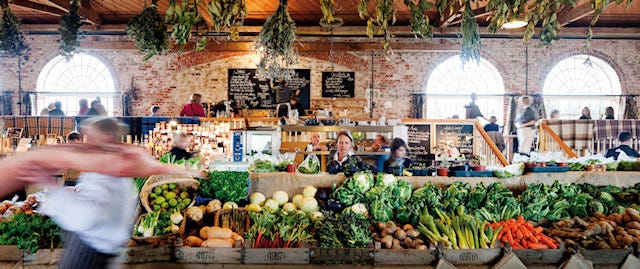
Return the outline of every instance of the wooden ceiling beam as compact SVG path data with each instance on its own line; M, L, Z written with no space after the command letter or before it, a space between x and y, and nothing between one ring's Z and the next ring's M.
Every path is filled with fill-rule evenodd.
M95 26L100 26L102 23L99 15L90 5L90 1L85 1L83 0L79 10L79 14L85 16L87 22ZM59 9L65 12L69 12L70 4L68 0L49 0L49 2Z
M60 16L65 13L64 12L64 11L54 7L33 2L26 0L13 0L10 4L40 12L44 13L49 15Z
M589 0L586 2L573 8L569 7L564 8L557 14L557 21L559 22L561 27L563 27L570 23L590 15L594 13L594 11ZM610 1L609 5L615 2L616 1Z
M482 8L475 9L472 11L476 19L491 15L493 13L486 10L486 7L480 7ZM449 26L451 26L461 24L462 21L461 18L459 18L449 24Z
M463 8L463 7L460 3L460 1L448 1L444 11L445 14L442 15L436 25L437 28L445 28L449 26L454 20L461 16L459 13Z
M210 0L199 1L197 9L199 14L201 15L205 22L207 26L212 27L213 27L214 23L213 24L213 19L210 13L209 13L207 5L212 1Z

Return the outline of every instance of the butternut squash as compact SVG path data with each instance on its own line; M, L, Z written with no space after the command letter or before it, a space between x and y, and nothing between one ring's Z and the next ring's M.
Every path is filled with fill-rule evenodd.
M202 243L202 247L215 248L232 248L233 244L231 240L229 239L210 238L208 239Z
M223 239L231 239L232 235L233 232L228 228L212 227L211 227L208 232L208 239L214 239L212 238Z
M205 240L208 239L208 234L211 227L207 226L204 226L204 227L200 229L199 233L200 237L201 238Z
M203 240L201 238L194 236L188 236L185 240L185 245L192 247L198 247L202 245L203 244Z

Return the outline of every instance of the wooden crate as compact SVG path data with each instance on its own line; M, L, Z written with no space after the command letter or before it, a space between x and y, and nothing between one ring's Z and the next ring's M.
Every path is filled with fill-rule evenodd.
M240 264L242 257L242 249L238 248L176 248L174 252L175 258L176 263L199 263L234 264Z
M633 248L629 247L624 249L599 250L591 250L581 249L580 252L584 258L590 261L595 265L604 264L621 264L626 259L628 255L633 254Z
M436 261L436 257L433 251L426 250L422 250L406 249L402 250L382 249L376 249L374 255L374 261L375 265L427 265L432 264Z
M24 265L52 265L57 264L61 256L63 249L52 249L54 250L46 249L39 249L34 253L29 253L23 252L22 259Z
M168 245L161 245L159 246L149 246L129 247L124 250L116 259L116 263L127 264L132 264L154 262L159 262L170 261L172 256L173 250L172 246Z
M22 260L22 251L20 251L17 247L17 245L0 245L0 261L18 261Z
M441 257L451 262L451 263L455 265L482 265L493 264L497 262L500 258L502 249L498 248L493 248L491 249L479 249L457 250L440 250Z
M309 258L310 250L307 248L248 248L243 250L243 263L246 264L309 264Z
M542 250L522 249L515 249L511 251L526 265L537 264L559 264L568 258L568 254L564 248L560 249L546 249Z
M373 264L374 260L374 248L312 248L309 253L311 263L315 264L338 263L347 263L345 264L360 263Z

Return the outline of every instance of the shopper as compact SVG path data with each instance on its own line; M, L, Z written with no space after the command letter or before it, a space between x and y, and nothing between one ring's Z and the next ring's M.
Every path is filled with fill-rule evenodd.
M153 117L157 117L161 116L160 109L160 107L158 106L152 106L150 116Z
M69 133L66 138L66 143L78 143L82 142L82 138L81 134L75 131L74 131L70 133Z
M393 173L393 167L401 167L404 169L410 168L413 163L410 159L406 157L407 151L407 146L404 140L400 138L394 138L391 145L391 153L389 159L384 163L384 167L383 171L390 174Z
M552 119L559 119L560 115L560 114L559 110L555 109L551 111L550 114L549 118Z
M613 107L610 107L610 106L606 108L605 111L604 119L611 119L611 120L615 119L614 115L614 111Z
M592 119L590 112L590 109L588 107L584 107L582 110L582 113L579 119L584 120L588 120Z
M467 119L474 119L479 117L484 118L484 117L479 108L476 104L475 101L477 100L477 96L474 92L471 95L471 100L472 100L469 104L464 106L466 110L465 117Z
M50 103L48 106L42 109L39 115L42 116L49 116L49 113L50 111L55 109L55 105L54 103Z
M307 151L327 151L328 149L329 148L325 145L322 145L320 142L320 137L319 133L315 132L311 134L310 142L311 143L307 145L306 150Z
M83 99L85 98L79 100L79 107L80 105L79 111L77 115L80 116L86 116L86 115L90 108L89 108L87 99Z
M199 93L194 93L191 97L189 103L185 105L178 115L183 116L188 116L205 117L205 114L204 109L201 103L201 99L202 97Z
M497 123L497 117L495 116L491 116L490 118L490 122L483 127L483 130L484 128L485 132L489 132L494 131L499 132L500 128L500 127Z
M60 101L56 101L54 104L54 109L49 111L49 116L59 116L64 117L65 115L65 114L62 109L62 105Z
M182 133L174 135L174 143L172 149L171 147L170 152L174 157L175 155L175 160L181 160L188 159L192 158L194 154L192 152L188 152L187 149L189 147L190 143L189 138L186 134Z
M530 106L530 100L528 96L524 96L520 98L520 99L515 120L515 125L517 129L518 147L518 152L522 154L529 154L536 134L535 125L538 119L537 115L534 111Z
M98 99L91 101L91 106L86 115L87 116L91 117L92 116L106 116L107 114L106 110L102 104L101 103L99 99Z
M613 157L617 161L621 153L624 153L626 156L635 158L639 157L638 151L631 147L631 143L632 133L625 131L620 132L618 136L619 146L608 150L605 155L606 158L610 158Z

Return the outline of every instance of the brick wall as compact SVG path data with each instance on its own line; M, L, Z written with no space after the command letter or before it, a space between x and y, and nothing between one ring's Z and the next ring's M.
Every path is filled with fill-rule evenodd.
M381 52L334 52L333 65L329 60L329 52L300 52L299 64L295 68L311 68L311 101L313 107L330 107L337 112L345 112L352 117L368 116L371 100L376 104L372 114L376 117L385 112L382 104L386 101L393 102L393 108L386 112L387 117L408 117L411 111L410 94L423 92L426 87L427 79L434 68L449 57L456 54L460 47L460 39L432 39L422 43L441 45L448 49L441 51L396 51L390 61L386 61ZM192 93L199 92L207 102L225 99L227 94L227 68L254 68L257 62L256 56L249 52L229 52L173 53L154 57L147 61L142 61L142 54L134 50L97 49L83 48L84 52L95 56L104 61L114 76L117 89L123 91L135 90L134 110L137 115L146 115L152 105L160 105L166 115L176 115ZM525 72L525 45L521 39L490 39L484 38L481 55L501 72L507 94L523 94L528 84L528 93L540 93L545 77L554 64L566 57L583 52L583 40L561 40L547 49L537 48L537 41L532 41L528 48L528 83ZM637 62L640 42L632 40L593 40L589 54L607 61L614 68L621 80L623 94L640 94L640 68ZM27 36L31 51L30 60L22 65L22 90L35 92L38 75L43 66L57 54L56 36L47 35ZM356 99L321 99L321 72L333 70L340 71L356 71ZM0 90L18 91L17 59L0 59ZM92 42L126 41L126 37L92 37ZM411 38L400 42L417 42Z

